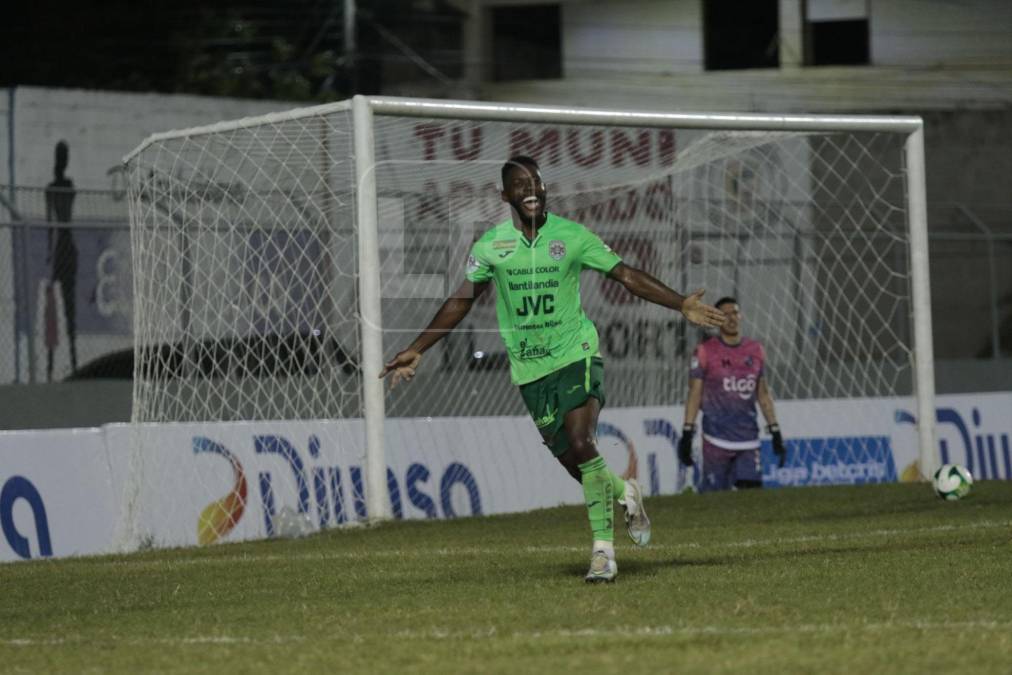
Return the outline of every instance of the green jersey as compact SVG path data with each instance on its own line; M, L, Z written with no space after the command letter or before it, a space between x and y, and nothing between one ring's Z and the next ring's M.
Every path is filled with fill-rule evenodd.
M476 283L494 280L497 293L496 306L499 328L509 356L513 383L519 385L534 381L569 364L598 354L598 336L595 326L585 315L581 306L579 277L582 270L588 267L606 274L622 260L595 234L582 225L550 213L532 243L509 221L501 223L484 234L473 246L467 261L466 278Z

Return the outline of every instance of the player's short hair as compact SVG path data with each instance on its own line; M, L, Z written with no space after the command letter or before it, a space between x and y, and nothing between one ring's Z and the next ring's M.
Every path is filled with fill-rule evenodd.
M729 296L724 296L719 299L714 305L714 307L720 309L721 305L730 303L733 304L739 304L735 297Z
M501 172L501 179L503 187L505 190L508 175L511 169L518 166L524 166L539 171L540 167L534 159L525 155L514 155L507 160L502 167Z

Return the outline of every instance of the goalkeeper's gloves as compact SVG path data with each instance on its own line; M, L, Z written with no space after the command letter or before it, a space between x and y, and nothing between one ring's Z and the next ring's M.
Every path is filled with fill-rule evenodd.
M767 431L771 434L773 451L778 459L778 466L783 468L786 458L786 449L780 429L779 425L776 422L767 426Z
M678 445L678 457L682 464L686 466L694 466L694 461L692 454L692 444L695 431L695 423L685 423L683 427L683 432Z

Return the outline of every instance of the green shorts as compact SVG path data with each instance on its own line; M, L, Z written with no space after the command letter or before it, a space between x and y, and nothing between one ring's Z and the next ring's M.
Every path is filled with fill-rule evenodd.
M603 408L605 401L603 360L596 356L576 361L537 380L519 386L520 393L538 429L554 456L561 456L569 447L569 440L563 428L565 415L569 412L584 405L589 397L597 398Z

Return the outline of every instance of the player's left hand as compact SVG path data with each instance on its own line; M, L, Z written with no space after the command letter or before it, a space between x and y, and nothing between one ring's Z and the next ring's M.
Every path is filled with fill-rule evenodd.
M399 353L390 361L385 366L379 377L384 378L388 373L392 373L390 384L390 390L394 389L401 380L410 381L414 376L422 357L421 353L412 349L408 349Z
M712 306L703 303L701 299L705 292L702 288L684 298L682 305L681 311L687 320L693 324L705 327L718 327L724 324L727 318L724 312Z
M779 425L775 423L767 427L768 432L771 434L773 451L778 458L778 466L783 468L786 458L786 449L780 429Z

